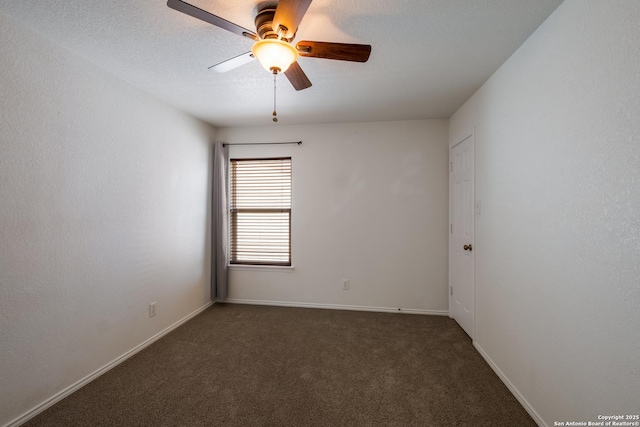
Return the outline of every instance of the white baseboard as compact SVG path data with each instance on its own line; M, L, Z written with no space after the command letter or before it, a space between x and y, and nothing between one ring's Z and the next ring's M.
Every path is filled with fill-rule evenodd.
M102 367L51 397L7 424L3 427L16 427L28 421L29 420L79 389L129 358L164 336L181 325L197 315L215 303L215 301L211 301L168 327Z
M329 304L294 302L259 300L244 299L228 298L224 303L274 306L305 308L311 308L358 311L380 312L428 315L449 316L448 310L428 310L418 309L396 308L386 307L364 306Z
M540 427L548 427L548 426L537 412L522 395L501 370L497 366L493 361L477 342L473 341L473 345L485 360L520 403L533 419Z

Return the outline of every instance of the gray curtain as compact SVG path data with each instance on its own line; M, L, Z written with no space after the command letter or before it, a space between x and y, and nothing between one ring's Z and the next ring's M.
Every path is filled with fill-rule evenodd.
M228 295L228 220L227 187L228 147L224 147L222 142L217 141L214 146L213 172L212 233L212 277L211 290L212 298L218 301L225 301Z

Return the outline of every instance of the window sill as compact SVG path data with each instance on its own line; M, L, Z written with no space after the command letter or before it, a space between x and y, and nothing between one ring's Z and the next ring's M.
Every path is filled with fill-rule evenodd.
M228 267L229 270L246 271L265 271L278 272L289 273L294 270L294 266L277 266L255 265L230 264Z

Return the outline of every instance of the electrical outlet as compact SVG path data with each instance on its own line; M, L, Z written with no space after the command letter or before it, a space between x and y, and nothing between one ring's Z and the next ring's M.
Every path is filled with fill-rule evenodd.
M345 290L349 290L350 285L350 281L347 279L343 279L342 281L343 285L342 289Z
M156 302L153 302L149 304L149 317L152 317L156 315Z

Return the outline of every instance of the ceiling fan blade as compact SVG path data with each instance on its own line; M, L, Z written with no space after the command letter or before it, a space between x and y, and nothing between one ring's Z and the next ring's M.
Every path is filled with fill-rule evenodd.
M310 81L298 63L294 62L284 73L295 89L298 91L305 89L312 86Z
M337 60L360 62L366 62L369 58L371 50L371 45L322 42L308 41L300 41L296 46L300 56L321 58Z
M167 6L173 9L183 13L234 33L243 36L256 40L258 39L258 36L252 31L246 29L197 7L180 0L167 0Z
M284 38L292 39L294 36L300 23L306 12L312 0L279 0L274 17L272 26L274 31L278 33L279 26L287 29L280 35Z
M211 66L207 68L214 71L219 73L223 73L239 67L246 64L251 62L255 59L252 52L247 52L227 60Z

